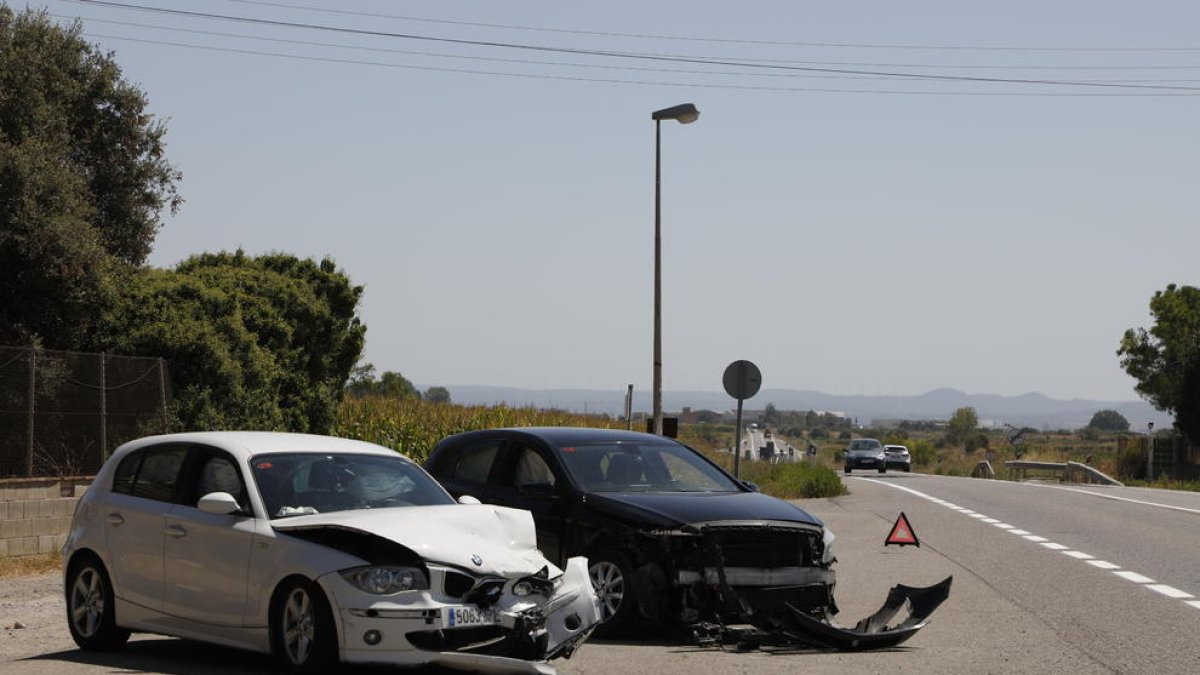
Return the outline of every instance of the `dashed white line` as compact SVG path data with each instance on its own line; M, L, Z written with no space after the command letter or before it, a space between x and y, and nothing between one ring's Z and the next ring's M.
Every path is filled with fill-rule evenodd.
M1171 598L1176 599L1194 598L1192 594L1186 592L1164 584L1147 584L1146 588Z
M897 485L883 481L859 478L868 482L877 483L901 490L959 512L1039 544L1047 549L1059 551L1068 556L1085 562L1100 569L1112 571L1114 575L1142 586L1169 598L1184 600L1187 605L1200 609L1200 600L1188 600L1195 597L1190 593L1165 584L1159 584L1149 577L1127 570L1122 570L1119 565L1103 560L1097 560L1091 555L1081 551L1069 550L1068 546L1049 541L1047 538L1036 535L971 510L904 486ZM1190 512L1200 513L1196 510L1106 495L1100 495L1089 491L1066 488L1058 488L1117 500Z
M1142 584L1149 584L1154 583L1154 580L1138 573L1126 570L1114 571L1113 573L1118 576L1132 582Z

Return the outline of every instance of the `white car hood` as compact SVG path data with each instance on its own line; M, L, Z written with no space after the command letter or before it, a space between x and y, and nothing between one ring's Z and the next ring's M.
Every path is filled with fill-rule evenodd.
M552 578L562 573L536 549L536 535L531 514L526 511L490 505L453 504L357 510L300 516L276 520L271 523L275 531L286 532L332 528L364 532L389 539L412 550L429 562L443 563L479 573L498 574L504 576L534 574L546 566Z

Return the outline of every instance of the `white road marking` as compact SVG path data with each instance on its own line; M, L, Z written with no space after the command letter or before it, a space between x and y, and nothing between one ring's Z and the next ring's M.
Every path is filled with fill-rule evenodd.
M1165 584L1159 584L1149 577L1127 570L1122 570L1119 565L1107 561L1094 559L1092 555L1079 551L1069 550L1067 546L1050 541L1045 538L962 507L910 488L885 481L857 478L869 482L876 483L907 492L985 522L1039 544L1048 549L1059 551L1072 558L1080 560L1100 569L1112 571L1114 575L1145 587L1169 598L1185 600L1185 604L1200 610L1200 600L1188 600L1195 597L1187 592ZM1180 511L1200 514L1199 510L1100 494L1085 490L1053 486L1044 486L1105 498Z
M1030 483L1029 485L1051 489L1055 489L1079 493L1101 498L1172 510L1195 514L1200 514L1200 509L1196 509L1140 500L1112 495L1108 495L1087 490L1058 486Z
M1113 573L1118 576L1132 582L1142 584L1149 584L1154 583L1154 580L1138 573L1125 570L1127 571L1114 571Z
M1145 587L1154 591L1171 598L1178 599L1183 599L1196 597L1191 594L1186 592L1164 584L1150 584Z

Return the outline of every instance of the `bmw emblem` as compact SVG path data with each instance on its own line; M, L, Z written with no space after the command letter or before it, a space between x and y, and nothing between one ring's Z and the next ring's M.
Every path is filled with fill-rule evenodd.
M472 554L471 559L472 563L477 566L481 566L483 561L480 555L476 554Z

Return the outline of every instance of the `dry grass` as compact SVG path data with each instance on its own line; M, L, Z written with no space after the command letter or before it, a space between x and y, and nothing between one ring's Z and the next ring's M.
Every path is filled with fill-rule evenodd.
M26 556L0 558L0 577L31 576L44 574L61 570L62 564L62 558L58 553Z

